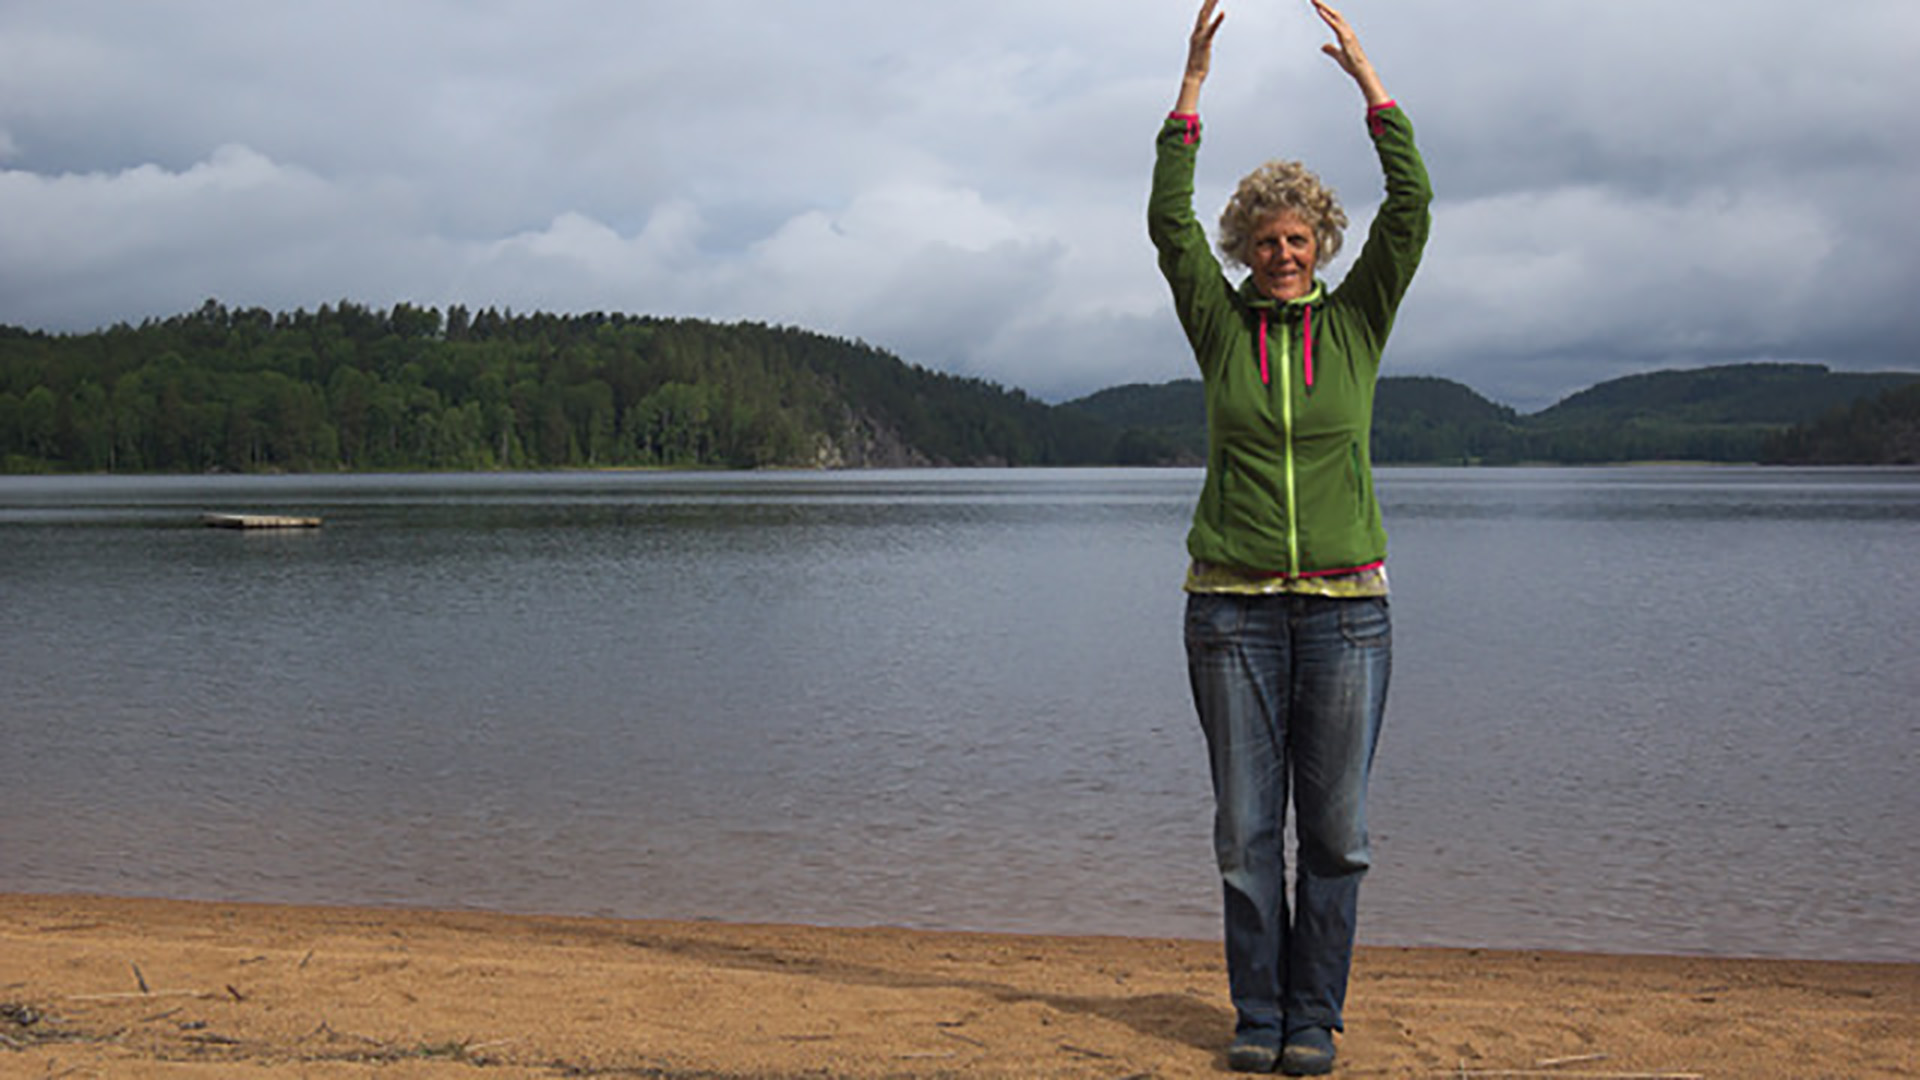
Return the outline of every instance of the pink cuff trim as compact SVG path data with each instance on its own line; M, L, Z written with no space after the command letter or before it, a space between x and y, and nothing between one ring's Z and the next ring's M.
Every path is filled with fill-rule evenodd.
M1198 141L1200 119L1198 114L1181 113L1176 111L1169 114L1169 118L1185 122L1186 129L1184 139L1185 145L1191 145Z
M1385 102L1368 108L1367 117L1370 134L1376 137L1382 134L1385 126L1379 118L1379 114L1386 109L1397 108L1397 102L1391 99Z

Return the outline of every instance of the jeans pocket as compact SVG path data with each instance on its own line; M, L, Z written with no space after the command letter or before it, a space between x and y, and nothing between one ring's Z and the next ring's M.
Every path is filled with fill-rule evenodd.
M1391 648L1391 622L1388 602L1385 597L1372 597L1346 601L1341 608L1340 628L1343 637L1350 645L1361 648Z
M1185 619L1185 641L1190 648L1218 647L1235 641L1241 634L1247 620L1247 604L1245 598L1229 594L1189 593L1187 600Z

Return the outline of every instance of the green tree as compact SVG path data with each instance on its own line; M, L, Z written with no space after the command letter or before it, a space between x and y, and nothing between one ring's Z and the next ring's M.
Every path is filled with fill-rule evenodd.
M20 403L17 422L20 449L29 456L42 459L52 459L55 454L56 413L57 405L55 395L44 384L30 391Z

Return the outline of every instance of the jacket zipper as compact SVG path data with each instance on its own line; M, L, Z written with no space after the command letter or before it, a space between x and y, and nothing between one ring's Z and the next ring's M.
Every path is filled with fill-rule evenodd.
M1288 577L1299 576L1299 537L1297 523L1297 502L1290 381L1290 337L1282 332L1280 367L1282 374L1281 386L1283 451L1288 541ZM1268 310L1262 307L1259 311L1258 353L1262 384L1271 386L1268 337L1270 328ZM1313 382L1311 325L1311 304L1303 312L1304 360L1305 385L1310 393Z
M1284 480L1286 498L1288 542L1288 572L1291 577L1299 574L1299 539L1298 535L1295 463L1293 440L1293 416L1290 387L1290 340L1283 332L1280 368L1282 373L1281 397L1283 414Z

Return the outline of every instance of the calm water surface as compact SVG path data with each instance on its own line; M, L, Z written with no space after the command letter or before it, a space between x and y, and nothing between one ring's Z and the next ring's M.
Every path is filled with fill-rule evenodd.
M1198 936L1218 933L1202 743L1187 700L1180 637L1182 547L1197 471L1021 471L226 478L0 478L0 889L783 921ZM1364 894L1362 936L1372 942L1920 960L1920 658L1920 471L1680 469L1389 470L1379 480L1393 542L1396 671L1375 788L1376 869ZM323 514L320 531L247 535L197 527L201 510Z

